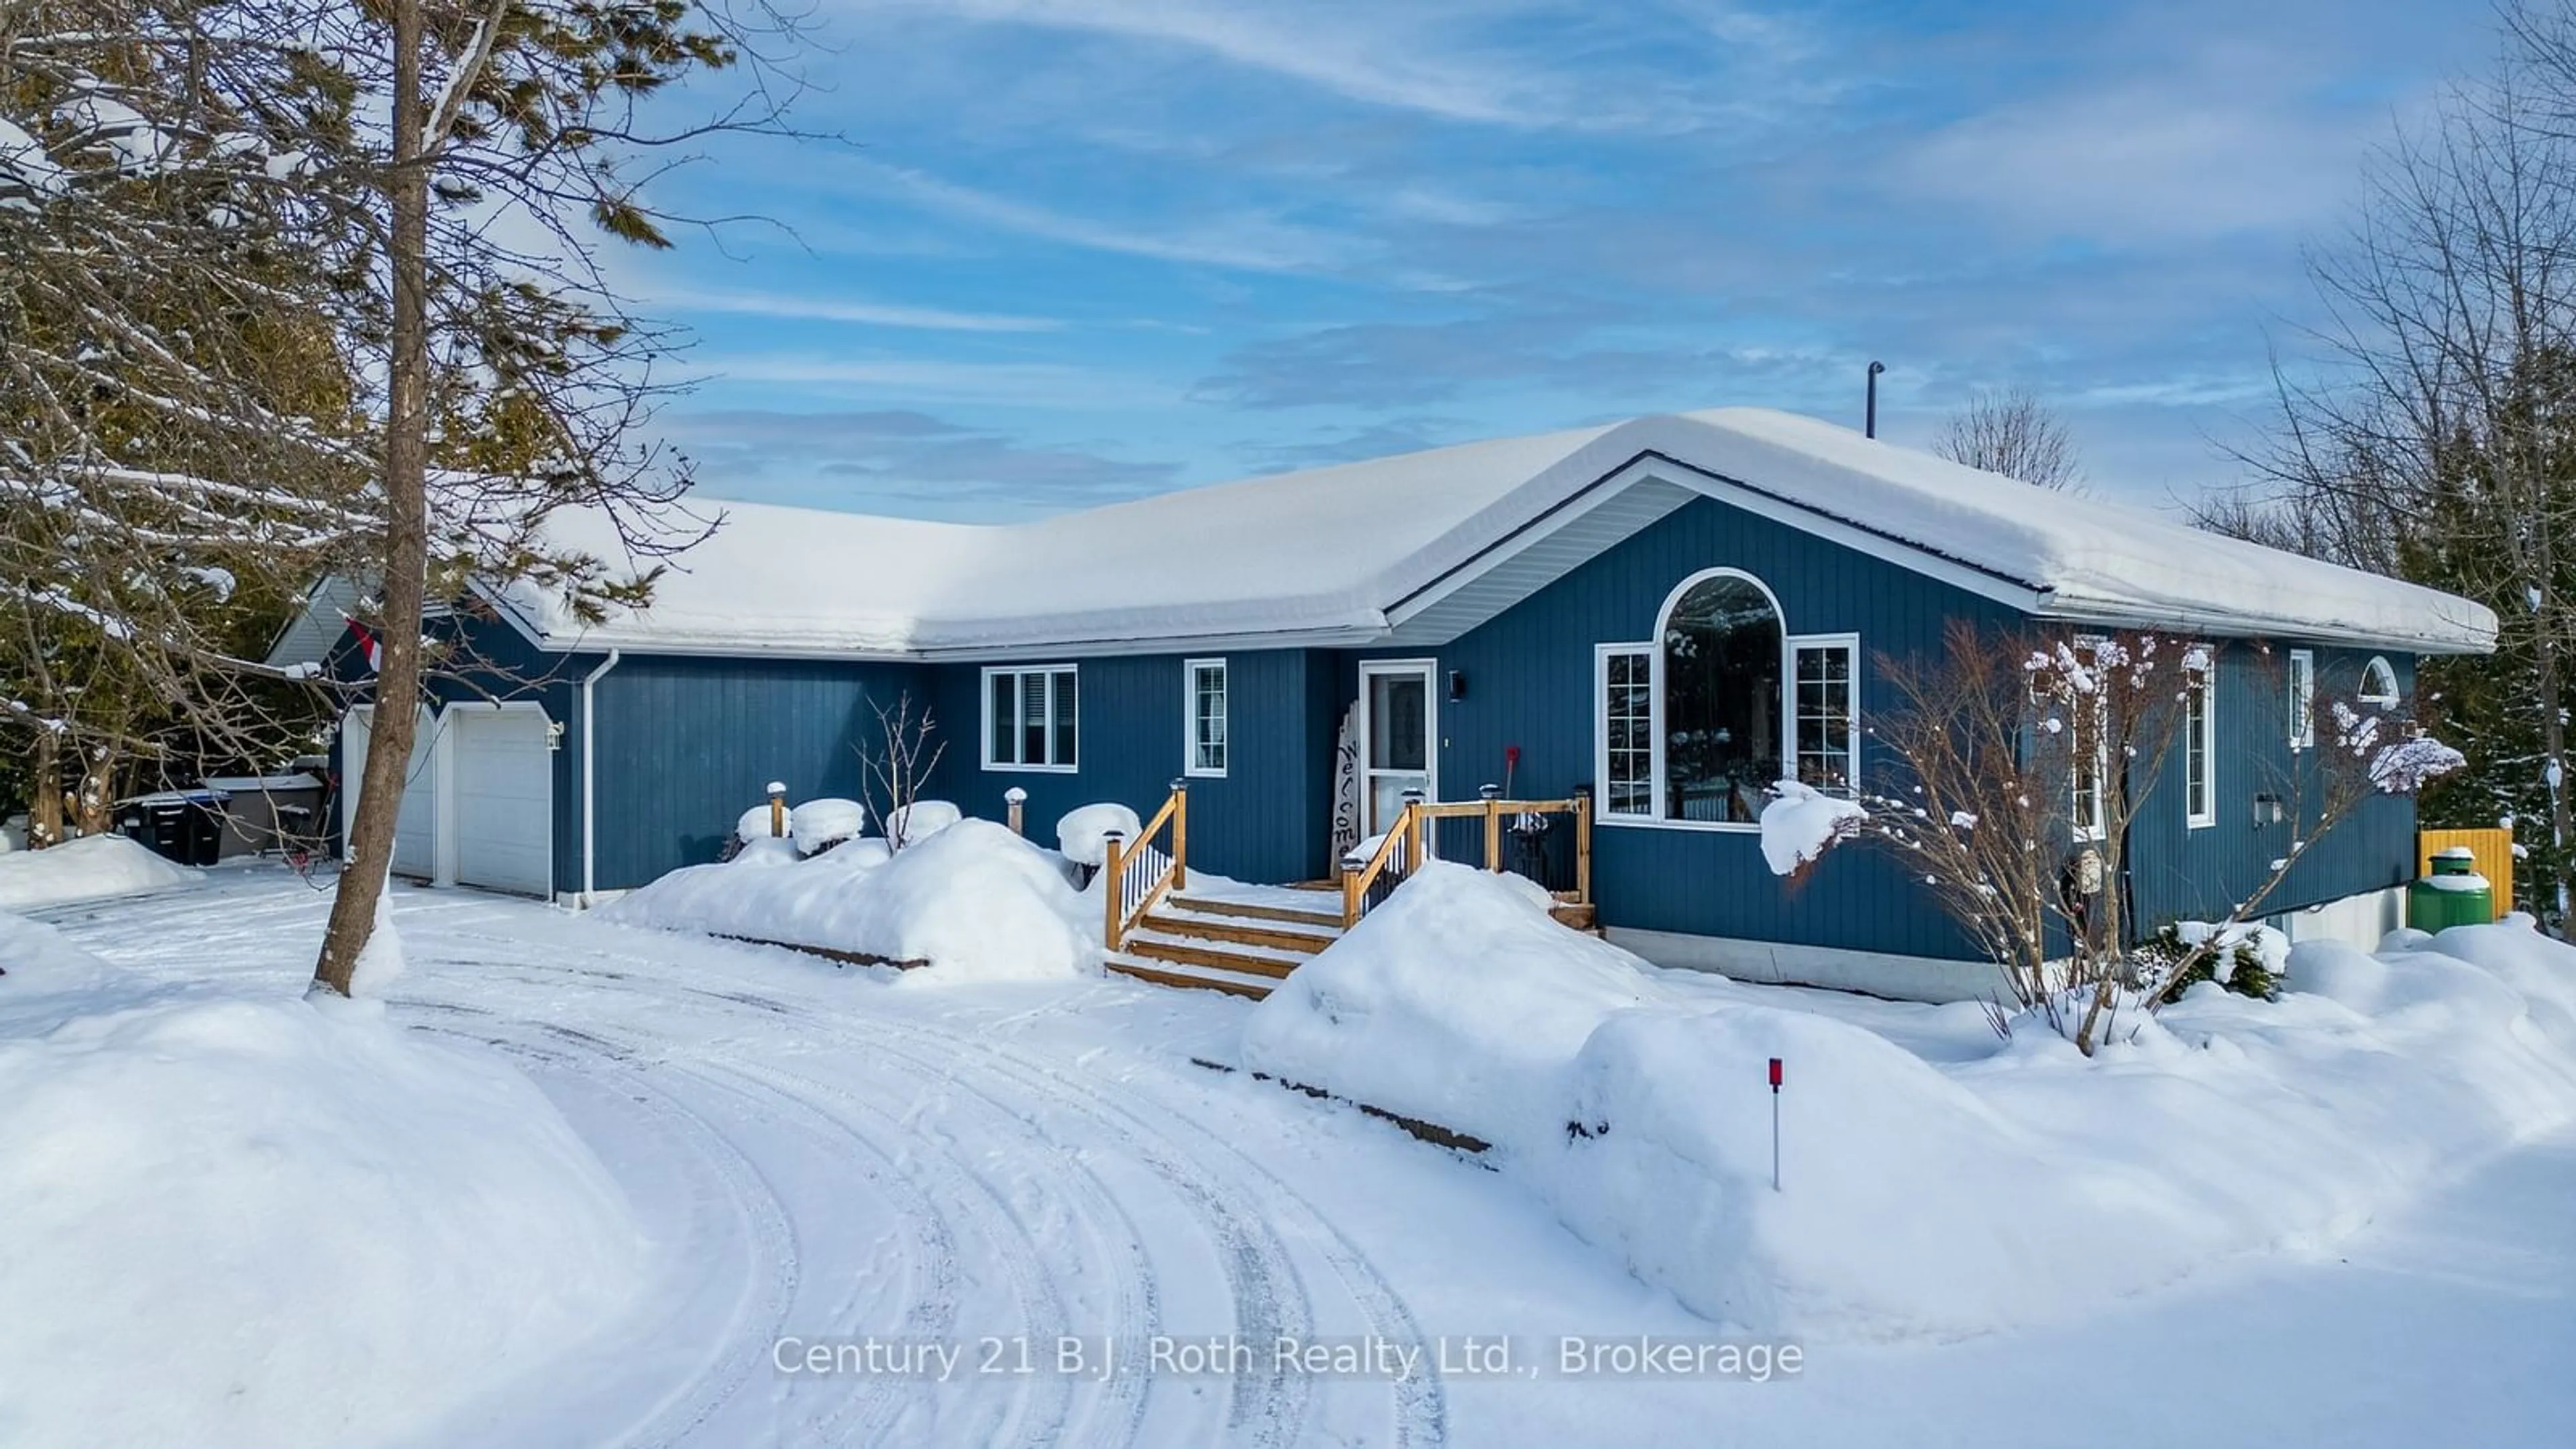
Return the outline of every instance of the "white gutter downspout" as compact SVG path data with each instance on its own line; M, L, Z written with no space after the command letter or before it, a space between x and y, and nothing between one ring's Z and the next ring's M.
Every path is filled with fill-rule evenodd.
M579 904L586 911L596 897L594 859L595 832L594 783L595 742L593 700L595 684L622 661L622 650L613 646L605 660L581 680L581 797L582 889Z

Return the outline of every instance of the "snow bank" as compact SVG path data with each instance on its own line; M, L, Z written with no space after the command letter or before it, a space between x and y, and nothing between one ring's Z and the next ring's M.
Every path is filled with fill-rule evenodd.
M1432 860L1340 940L1290 975L1252 1015L1243 1042L1243 1064L1250 1069L1493 1141L1524 1144L1561 1135L1566 1121L1573 1059L1587 1037L1607 1014L1655 999L1650 968L1623 949L1562 927L1508 877Z
M1493 1162L1578 1232L1702 1315L1752 1331L1847 1339L1956 1336L2073 1318L2245 1252L2330 1241L2501 1144L2576 1119L2576 951L2515 922L2457 929L2374 956L2330 943L2301 943L2287 963L2292 993L2272 1003L2201 985L2151 1019L2125 1015L2095 1059L2035 1025L2002 1044L1953 1014L1664 972L1548 920L1541 905L1496 878L1432 864L1251 1012L1242 1057L1254 1070L1487 1139ZM1769 1058L1784 1059L1782 1192L1772 1191ZM1900 1020L1933 1061L1856 1022Z
M1130 846L1141 836L1142 822L1135 810L1114 802L1092 804L1078 807L1060 818L1057 828L1060 851L1069 861L1096 868L1106 861L1106 837L1115 830Z
M1092 972L1100 955L1093 909L1070 887L1055 859L994 822L965 819L889 855L881 840L860 840L799 862L746 865L750 858L673 872L600 909L599 918L624 924L740 937L868 955L891 961L928 963L904 979L946 980L1069 977Z
M65 1010L58 998L73 995L99 997L124 985L123 973L68 942L50 926L0 910L0 1035L10 1032L12 1022L36 1014L47 1020L58 1020Z
M0 1441L15 1443L270 1445L354 1443L428 1417L571 1343L625 1307L647 1249L615 1184L546 1099L494 1056L444 1047L388 1023L377 1006L217 994L56 993L49 1012L10 1013L6 1004L24 976L111 983L118 974L40 929L0 914L0 944L13 968L0 982L0 1391Z
M200 871L176 864L127 837L110 834L75 839L43 851L12 852L0 857L0 910L26 910L193 884L203 878Z

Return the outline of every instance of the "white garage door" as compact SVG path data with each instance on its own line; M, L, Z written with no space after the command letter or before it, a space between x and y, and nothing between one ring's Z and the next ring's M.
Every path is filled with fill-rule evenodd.
M547 744L547 718L538 710L457 704L446 712L452 747L456 881L460 884L545 897L552 893L552 756Z
M399 805L392 867L395 874L423 881L436 875L437 761L436 722L424 709L418 715L403 797ZM344 715L343 746L342 840L349 842L371 739L373 707L361 706Z

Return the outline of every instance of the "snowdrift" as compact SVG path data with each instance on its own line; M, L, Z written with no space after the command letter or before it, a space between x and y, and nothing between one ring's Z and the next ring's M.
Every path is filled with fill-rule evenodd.
M2127 1022L2094 1060L2040 1029L1999 1043L1973 1010L1902 1007L1670 973L1554 924L1523 890L1457 866L1431 865L1251 1013L1242 1058L1253 1070L1489 1140L1493 1165L1550 1205L1565 1224L1704 1316L1754 1332L1849 1340L1953 1337L2072 1318L2240 1253L2327 1243L2502 1144L2576 1118L2576 951L2515 922L2454 930L2377 956L2333 945L2301 945L2289 965L2294 994L2266 1003L2204 984L2151 1020ZM1769 1058L1784 1059L1782 1191L1773 1191ZM1846 1018L1901 1015L1913 1036L1938 1041L1932 1060Z
M976 980L1071 977L1097 970L1096 911L1074 892L1056 858L992 822L961 819L890 853L881 838L861 838L804 860L748 853L731 862L677 870L600 909L599 918L629 925L747 938L926 965L905 980Z
M0 1440L13 1444L317 1445L361 1442L427 1416L570 1344L624 1308L647 1254L626 1202L596 1159L531 1083L489 1055L449 1049L389 1024L375 1005L122 988L119 973L36 925L0 914L0 1173Z
M74 839L43 851L15 851L0 855L0 910L21 911L187 885L202 880L202 872L176 864L127 837L111 834Z

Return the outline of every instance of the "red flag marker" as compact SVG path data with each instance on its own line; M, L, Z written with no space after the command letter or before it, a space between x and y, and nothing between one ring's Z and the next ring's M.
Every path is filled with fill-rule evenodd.
M1783 1063L1781 1058L1773 1057L1768 1060L1768 1080L1773 1099L1773 1185L1775 1192L1781 1191L1780 1172L1780 1112L1779 1101L1783 1078Z

